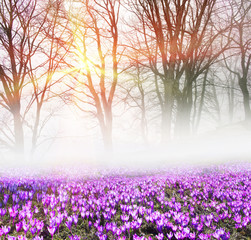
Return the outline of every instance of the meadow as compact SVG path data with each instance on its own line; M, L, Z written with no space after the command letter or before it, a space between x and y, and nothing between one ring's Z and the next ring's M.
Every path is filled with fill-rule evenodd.
M127 172L111 171L104 174L100 173L90 176L78 174L71 176L60 173L34 175L30 174L30 176L1 173L0 180L0 233L1 239L15 240L19 239L50 240L68 239L72 240L119 239L151 240L174 239L251 239L251 171L250 164L230 166L224 165L203 168L177 169L169 169L158 172Z

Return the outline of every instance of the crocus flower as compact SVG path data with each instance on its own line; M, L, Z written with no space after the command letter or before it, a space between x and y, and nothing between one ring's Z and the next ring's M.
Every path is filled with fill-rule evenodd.
M78 207L74 205L72 207L73 212L76 212L78 209Z
M77 225L78 219L78 215L74 215L72 216L74 224Z
M97 229L99 233L102 233L104 231L104 227L102 226L97 225Z
M8 211L4 208L0 208L0 214L2 218L6 213Z
M48 226L47 228L52 237L53 240L53 236L56 230L56 226Z
M49 214L51 218L54 218L55 214L55 211L50 211Z
M177 239L181 239L182 237L182 233L178 231L174 233L175 238Z
M11 227L9 226L3 226L2 229L3 234L7 235L10 231Z
M26 216L26 212L24 211L20 211L19 214L18 218L20 219L18 220L21 220L25 218Z
M173 233L172 232L168 232L170 233L167 233L167 238L170 239L173 237Z
M88 223L89 229L92 225L92 222L90 220Z
M26 215L29 220L31 220L33 216L33 213L30 211L28 211Z
M46 208L44 208L44 213L47 217L48 211L48 209Z
M195 233L190 232L189 237L191 239L195 239L196 235Z
M58 215L55 219L57 226L61 226L60 225L63 219L63 217Z
M32 219L31 221L30 219L30 223L33 228L36 224L36 219Z
M206 234L200 233L198 237L200 238L198 239L205 240L209 240L210 239L210 235L208 234Z
M65 222L65 224L70 231L72 226L72 221L69 221L69 220Z
M105 234L101 235L99 237L100 240L107 240L107 235Z
M164 238L164 237L163 233L158 233L160 234L156 235L156 238L159 240L163 240Z
M43 229L44 225L43 221L37 221L36 226L38 233Z
M35 214L39 213L39 209L35 206L34 207L34 212Z
M122 232L120 228L117 228L116 235L119 236L123 233Z
M30 230L30 231L32 234L33 236L36 232L38 230L34 227L33 226Z
M22 222L23 228L25 233L27 233L27 232L29 229L29 223L25 224L27 223L24 221Z
M217 239L221 239L223 235L224 237L225 233L225 230L221 228L217 229L216 230L213 234L213 237Z
M22 228L22 222L18 222L16 225L16 231L19 232Z
M17 210L13 207L14 208L11 207L9 208L8 208L10 216L10 217L14 219L16 216L18 212L19 211L15 211Z
M8 201L9 197L9 195L8 194L4 194L4 198L3 201L4 205L6 205Z
M113 215L113 217L116 213L116 209L112 209L111 211L111 215Z

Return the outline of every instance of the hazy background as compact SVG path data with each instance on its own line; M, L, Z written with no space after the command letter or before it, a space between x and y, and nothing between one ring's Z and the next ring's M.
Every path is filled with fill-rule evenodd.
M243 0L197 0L185 1L171 0L167 6L167 1L159 0L156 6L151 6L151 1L141 0L97 0L83 1L61 0L13 0L7 1L3 0L0 4L0 83L0 168L24 168L47 169L63 167L68 168L104 169L109 168L160 169L164 167L212 164L218 163L251 161L251 115L250 100L251 83L250 64L251 60L250 37L251 27L250 2ZM164 15L169 11L169 19Z

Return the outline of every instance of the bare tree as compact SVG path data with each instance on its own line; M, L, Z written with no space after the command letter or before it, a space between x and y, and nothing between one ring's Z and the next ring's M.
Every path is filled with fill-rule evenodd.
M41 38L44 40L41 42L40 63L35 69L31 60L29 63L29 74L33 89L32 97L26 109L26 114L30 109L31 106L34 102L36 106L34 123L31 129L32 131L32 144L31 151L33 154L36 149L39 137L47 121L53 116L53 112L50 112L41 123L41 112L45 103L51 99L62 95L68 90L64 89L59 89L58 85L59 85L67 73L67 65L65 62L72 41L71 36L68 31L69 25L69 20L64 5L64 1L60 0L54 1L50 0L43 8L47 15L45 23L41 31Z
M148 120L147 115L152 106L148 103L150 102L149 96L152 92L151 82L150 84L149 78L153 78L152 74L147 67L145 68L140 64L139 59L136 62L134 58L130 67L126 72L127 80L120 83L119 87L121 90L122 98L124 102L128 107L128 111L135 108L135 121L133 121L133 125L139 126L135 124L136 119L139 122L141 131L141 136L144 143L148 145L148 131L149 133L148 124Z
M146 55L151 70L158 76L155 80L161 79L164 89L164 96L162 97L159 90L159 84L155 81L156 90L162 110L162 141L164 142L170 138L171 131L172 111L174 100L173 86L175 78L180 76L175 76L175 63L177 52L175 48L177 47L177 38L174 37L173 33L173 29L167 27L167 21L169 20L164 17L164 12L165 4L169 4L162 1L152 1L148 0L146 1L136 0L130 2L134 13L138 20L137 29L135 26L134 30L142 34L145 45L145 51L140 54ZM137 50L137 46L131 46ZM169 32L165 31L169 29Z
M141 0L131 0L131 5L139 23L133 29L142 35L145 44L144 51L141 46L138 51L148 59L148 65L152 72L157 76L156 91L162 111L162 138L164 142L171 137L171 125L173 120L176 119L176 133L181 134L190 132L191 112L194 102L194 95L193 88L196 83L196 79L208 69L228 47L229 42L223 39L227 39L224 35L230 26L224 22L220 27L214 25L213 17L216 17L226 9L221 4L217 5L215 0L194 1L188 0L179 1L173 0L168 1L160 0L149 0L145 1ZM161 80L163 87L163 96L161 90L158 80ZM137 50L137 44L131 46ZM176 118L173 114L176 113Z
M63 53L63 32L59 36L57 31L59 31L57 19L59 18L59 5L63 3L62 1L50 1L43 2L36 0L3 0L0 6L0 46L1 56L0 73L1 85L0 95L1 99L0 103L3 108L12 114L14 125L13 135L14 137L14 146L15 152L23 154L24 150L24 128L26 125L32 129L32 148L34 151L37 141L38 135L38 128L41 118L41 111L43 104L48 97L53 85L55 85L56 81L52 81L53 75L59 68ZM26 119L29 112L34 110L34 103L36 103L35 118L34 125L32 119ZM52 34L52 38L49 38L48 34Z
M97 119L100 127L105 147L107 150L112 149L112 134L113 118L112 107L118 80L118 65L120 57L118 53L118 49L119 33L118 26L120 7L120 0L104 0L100 1L92 0L75 3L78 10L81 9L81 15L76 13L73 5L71 10L72 22L74 26L73 34L75 39L75 44L73 52L75 55L76 62L71 67L78 71L78 75L73 74L75 83L75 102L79 109L92 112ZM87 103L91 109L81 106L81 104L85 104ZM80 98L79 94L83 94Z
M0 7L0 38L1 56L0 75L2 87L1 96L2 100L1 105L12 114L14 122L15 151L19 152L23 152L24 148L24 141L23 120L21 114L22 92L27 79L29 69L28 65L31 58L35 53L38 47L35 42L38 38L39 28L35 33L34 29L34 25L37 26L36 22L39 15L36 10L37 6L37 1L15 0L2 0ZM41 27L44 26L42 22Z
M243 102L245 115L245 119L248 123L251 119L250 96L248 85L248 77L250 73L251 53L251 46L250 48L251 42L250 34L251 28L251 17L250 13L251 5L249 1L241 0L231 1L232 25L232 29L231 34L229 37L232 42L232 47L231 52L229 56L225 55L225 66L231 73L236 75L238 79L238 83L243 95ZM236 70L236 65L230 65L231 60L228 60L231 55L239 65Z

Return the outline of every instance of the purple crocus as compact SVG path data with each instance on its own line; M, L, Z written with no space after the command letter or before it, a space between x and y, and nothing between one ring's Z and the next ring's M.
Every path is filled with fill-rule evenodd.
M99 237L100 240L107 240L107 235L105 234L101 235Z
M4 208L1 208L0 210L0 214L2 218L6 213L8 211Z
M126 229L130 229L131 227L131 223L129 222L125 222L125 224L124 224L126 228Z
M167 232L167 238L170 239L173 237L173 232L169 232L168 234Z
M31 220L33 216L33 213L30 211L28 211L26 215L29 220Z
M195 239L196 235L195 233L190 232L189 237L191 239Z
M44 210L44 213L47 217L48 211L48 209L46 208L42 209Z
M36 224L37 220L36 219L32 219L30 222L30 223L33 228Z
M32 233L32 237L36 232L38 230L34 227L33 226L30 230L30 232Z
M15 208L14 206L13 208L11 207L9 208L8 209L10 216L10 218L13 218L13 221L16 216L17 216L18 212Z
M99 233L102 233L104 231L104 227L99 225L97 225L97 229Z
M89 230L92 226L93 225L91 221L89 221L88 224Z
M176 231L174 235L176 239L181 239L182 237L182 233L178 231L177 232Z
M164 237L163 233L158 233L160 234L156 235L156 238L159 240L163 240L164 238Z
M2 229L3 234L6 235L10 232L11 227L9 226L3 226Z
M72 221L69 221L69 220L65 222L65 224L70 231L71 231L72 223Z
M219 239L228 239L229 238L229 234L226 233L224 229L220 228L216 230L212 235L214 238Z
M119 236L122 234L122 230L119 228L117 228L116 235Z
M4 205L6 205L8 201L9 197L9 195L8 194L4 194L4 198L3 201Z
M16 225L16 231L19 232L22 228L22 222L18 222Z
M26 224L25 219L22 223L25 234L26 234L29 229L29 223Z
M210 235L208 234L206 234L200 233L198 237L200 238L198 239L205 240L209 240L210 239Z
M50 211L49 214L51 218L54 218L55 216L55 211Z
M53 240L53 236L56 230L56 226L48 226L47 228L52 237Z
M44 225L43 221L37 221L36 224L37 231L38 233L43 229Z
M78 215L73 215L72 218L75 225L77 225L78 221Z

